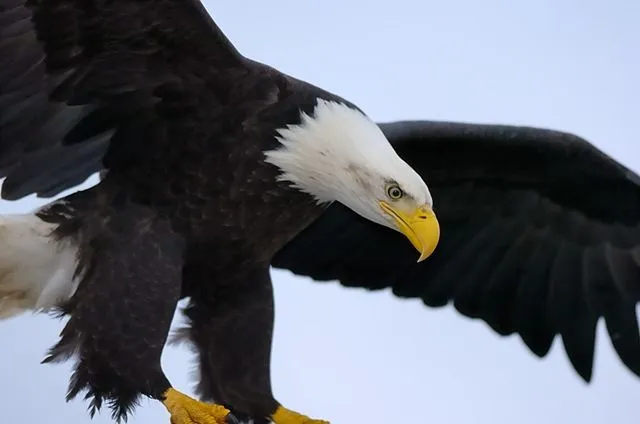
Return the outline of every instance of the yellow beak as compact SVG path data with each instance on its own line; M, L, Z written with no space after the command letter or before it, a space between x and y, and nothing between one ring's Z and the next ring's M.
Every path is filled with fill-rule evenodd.
M420 252L419 263L431 255L435 249L438 243L440 235L440 230L439 223L432 209L426 205L418 207L414 211L407 213L403 211L399 208L381 200L380 204L381 208L394 219L398 228L409 240L416 249Z

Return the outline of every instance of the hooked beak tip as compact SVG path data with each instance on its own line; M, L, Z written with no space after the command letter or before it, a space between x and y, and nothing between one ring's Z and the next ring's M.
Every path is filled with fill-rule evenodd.
M439 241L440 235L440 228L439 223L431 207L423 205L411 212L407 213L385 202L381 202L382 209L393 218L399 231L405 235L420 254L417 263L422 262L432 255Z

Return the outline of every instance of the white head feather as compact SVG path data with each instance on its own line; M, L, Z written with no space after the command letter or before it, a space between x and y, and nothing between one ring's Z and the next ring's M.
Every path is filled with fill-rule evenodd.
M320 203L338 201L364 217L385 226L394 228L388 216L382 213L378 201L388 200L387 188L390 182L394 182L418 204L432 205L432 198L425 182L407 163L398 156L378 126L360 111L341 103L319 99L312 116L303 113L301 123L277 130L281 148L265 152L266 161L281 169L279 180L290 182L292 186L312 196Z

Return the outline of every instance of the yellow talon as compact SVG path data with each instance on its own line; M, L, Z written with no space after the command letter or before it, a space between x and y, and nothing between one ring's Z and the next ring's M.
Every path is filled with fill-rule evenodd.
M226 424L226 418L230 411L221 405L205 403L196 400L170 387L164 394L164 399L163 403L171 415L171 424Z
M298 413L294 411L289 410L281 406L279 406L276 411L271 417L272 421L276 424L329 424L328 421L312 419L304 415Z

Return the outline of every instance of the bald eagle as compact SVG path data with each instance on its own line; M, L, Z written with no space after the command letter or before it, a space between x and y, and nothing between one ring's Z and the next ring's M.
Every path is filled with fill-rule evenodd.
M269 269L273 265L316 280L335 280L346 286L390 290L398 296L418 298L431 307L453 303L463 315L484 320L500 335L517 333L535 355L546 356L556 334L561 337L570 361L583 379L591 379L596 323L602 316L620 359L634 375L640 375L640 342L636 306L640 298L640 178L577 136L543 129L434 122L397 122L378 125L350 101L244 57L230 43L197 0L0 0L0 174L3 199L16 200L31 194L50 198L99 172L99 184L54 201L29 214L3 216L0 220L0 316L7 318L28 310L55 311L69 319L45 362L75 359L68 400L85 391L93 415L106 402L116 420L126 418L142 395L164 403L174 424L220 424L237 418L282 424L323 423L282 406L271 393L270 366L274 305ZM200 375L197 401L173 387L161 369L160 359L178 301L188 297L186 337L197 347Z

